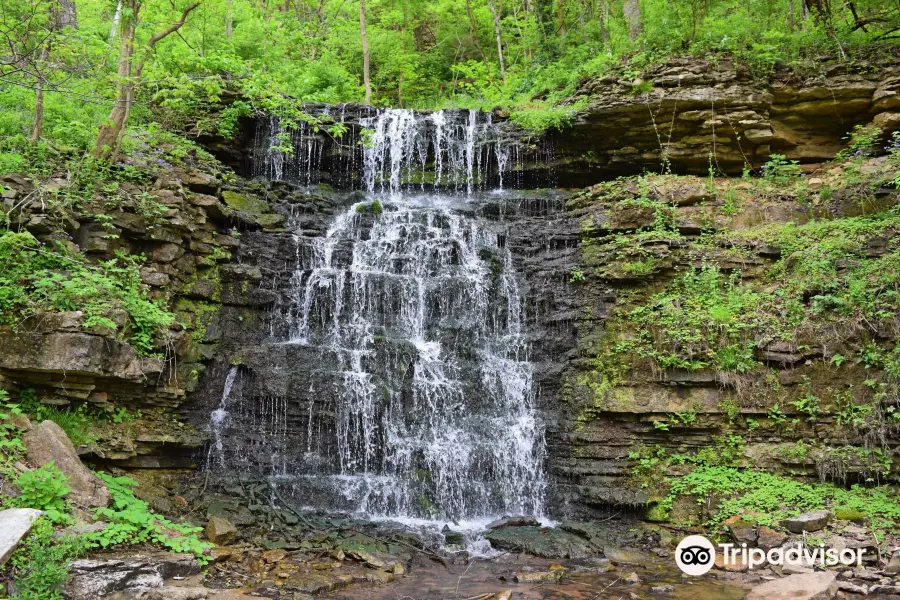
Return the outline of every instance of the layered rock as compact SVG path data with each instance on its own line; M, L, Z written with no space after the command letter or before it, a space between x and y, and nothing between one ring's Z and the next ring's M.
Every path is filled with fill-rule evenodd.
M900 69L886 56L876 67L831 65L808 75L786 70L770 76L754 76L746 66L728 58L717 62L688 58L671 58L667 62L647 68L637 79L609 75L586 82L571 101L583 101L571 128L551 135L556 152L555 170L566 186L585 185L615 176L639 173L644 170L705 174L709 172L739 174L746 164L755 168L777 153L802 163L821 163L833 157L845 144L844 137L856 125L873 123L887 134L900 129Z

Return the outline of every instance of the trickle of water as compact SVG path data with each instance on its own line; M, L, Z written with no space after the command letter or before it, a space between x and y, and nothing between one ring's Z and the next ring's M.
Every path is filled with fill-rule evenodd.
M227 410L227 402L230 395L236 377L238 373L238 366L232 366L229 371L226 377L219 406L210 413L210 429L213 435L213 442L207 460L208 467L217 466L224 466L224 426L229 414Z

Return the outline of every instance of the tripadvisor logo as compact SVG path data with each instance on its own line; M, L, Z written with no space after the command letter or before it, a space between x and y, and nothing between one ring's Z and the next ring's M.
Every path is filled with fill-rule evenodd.
M760 548L748 548L745 543L738 547L732 543L718 544L718 551L721 555L724 566L735 565L747 565L748 570L768 564L782 565L786 563L803 563L809 566L817 564L824 566L834 566L838 564L861 566L864 549L860 548L855 549L847 548L840 550L834 548L828 549L818 548L811 550L806 547L772 548L767 552ZM716 562L717 549L709 539L700 535L691 535L683 539L676 548L675 561L680 570L688 575L699 576L708 572Z

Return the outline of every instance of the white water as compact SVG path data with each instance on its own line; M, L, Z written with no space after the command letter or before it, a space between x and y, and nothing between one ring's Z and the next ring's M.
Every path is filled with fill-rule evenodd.
M293 465L296 493L326 484L334 493L341 508L375 517L413 523L454 520L462 530L478 528L491 519L508 514L543 515L544 478L544 434L534 403L533 366L529 361L522 312L523 301L511 252L503 245L507 224L474 217L470 199L448 192L474 192L489 156L508 165L509 149L484 153L486 134L493 126L490 119L471 110L463 121L439 112L423 117L411 111L389 109L362 122L374 132L364 153L362 182L368 198L337 214L324 237L308 238L296 233L298 265L292 279L293 293L281 310L290 331L288 342L318 349L330 376L334 401L327 413L313 406L313 388L297 390L296 402L309 410L302 429L305 465ZM445 188L443 193L409 193L407 183L417 175ZM321 435L334 435L324 444ZM282 474L292 476L290 464Z
M208 466L220 466L224 465L224 426L229 415L227 409L227 402L230 395L236 377L238 373L238 366L232 366L229 371L226 377L219 406L210 413L210 428L213 435L213 444L210 449L208 457Z
M278 117L270 116L260 120L257 126L252 172L271 180L285 180L304 185L310 185L322 181L324 167L330 171L325 181L349 183L355 177L364 190L396 193L402 188L425 190L429 185L444 191L472 193L486 188L487 181L498 181L501 189L510 170L520 171L528 166L522 152L523 145L498 123L494 123L491 115L473 110L442 110L426 114L402 109L373 111L373 116L359 118L358 124L350 123L350 128L342 138L335 140L321 134L319 128L301 121L293 129L287 130ZM345 124L346 109L344 105L339 112L328 117ZM357 154L362 142L367 140L372 144L362 151L362 165L357 164ZM341 157L329 156L325 148L342 147ZM535 166L545 153L539 150L533 157ZM367 130L370 134L363 137L362 130Z

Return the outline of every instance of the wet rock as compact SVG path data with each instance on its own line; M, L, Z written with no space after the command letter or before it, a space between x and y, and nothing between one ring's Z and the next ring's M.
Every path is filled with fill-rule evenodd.
M441 533L443 534L444 538L446 544L463 545L464 543L464 535L460 532L452 531L446 524Z
M805 513L796 517L785 519L780 522L781 526L793 533L801 534L805 531L809 533L815 532L824 528L830 521L832 517L832 512L825 510Z
M43 465L52 461L58 469L68 477L68 484L71 489L68 495L77 504L89 507L106 507L110 500L110 494L104 483L87 468L80 460L73 445L63 430L54 421L46 420L24 434L22 439L27 451L28 461L36 465Z
M535 518L527 516L507 516L489 523L486 526L487 529L492 530L500 529L504 527L536 526L540 527L540 523Z
M221 267L220 271L223 281L258 281L262 279L261 269L257 266L238 264L226 264Z
M501 592L496 596L496 600L511 600L512 596L512 590L507 589Z
M265 562L270 564L277 563L285 559L287 555L286 551L282 549L271 549L273 550L268 550L262 554L262 558Z
M625 582L632 584L638 584L642 581L640 577L636 572L632 572L625 578Z
M34 521L42 515L43 511L27 508L14 508L0 511L0 568L4 565L12 554L20 541L30 530Z
M214 563L225 562L231 560L235 555L234 548L218 546L211 549L209 554L211 562Z
M732 537L736 543L740 544L745 543L749 546L756 545L758 538L758 532L755 525L747 523L736 523L728 525Z
M500 529L490 531L484 536L496 548L516 552L523 552L546 558L582 558L596 554L596 549L593 545L579 537L564 531L553 528L525 527L505 527Z
M63 589L66 597L70 600L96 600L104 595L116 592L127 592L132 593L161 588L166 580L175 577L186 577L199 573L200 567L193 556L185 554L158 553L154 554L128 556L124 555L101 559L86 559L73 561L70 565L70 576Z
M868 593L868 587L864 585L857 585L853 583L846 581L839 581L838 584L838 590L852 594L867 595Z
M560 581L565 571L549 571L517 571L514 576L514 580L518 583L554 583Z
M785 534L765 526L760 526L757 531L757 545L764 550L767 551L773 548L780 547L786 541L788 536Z
M884 569L886 573L897 575L895 574L900 574L900 551L895 551L893 555L888 562Z
M285 223L285 218L283 215L271 213L272 214L264 214L255 216L254 221L265 230L276 230L282 228Z
M753 588L744 600L830 600L836 596L838 589L835 572L825 571L814 573L793 575L764 583Z
M248 195L229 190L222 191L222 196L225 203L229 208L246 213L250 215L259 215L270 212L270 208L267 202L261 199Z
M229 521L222 517L213 516L209 520L205 531L208 539L216 545L228 545L232 543L236 537L237 531L236 527Z
M659 586L654 586L650 588L651 593L658 594L665 594L669 593L674 592L675 588L671 585L663 585Z

